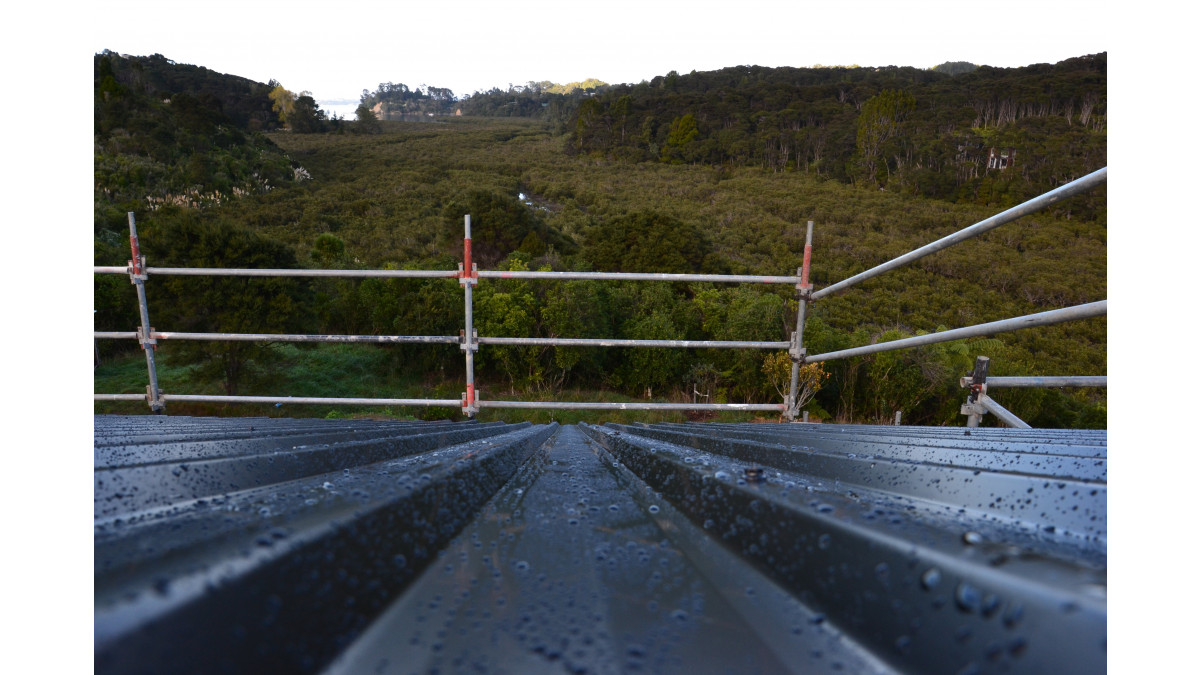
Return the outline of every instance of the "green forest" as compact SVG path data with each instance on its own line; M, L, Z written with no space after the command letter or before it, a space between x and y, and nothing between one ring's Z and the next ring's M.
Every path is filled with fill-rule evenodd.
M308 94L168 60L103 53L95 55L95 265L124 265L130 256L126 212L134 212L149 266L454 270L462 258L463 215L471 214L475 258L481 269L795 274L802 261L806 221L814 221L813 283L820 289L1106 165L1106 55L1011 70L949 63L937 68L738 68L660 77L635 85L537 83L455 99L449 90L388 84L364 95L355 120L329 118ZM1106 190L1102 187L809 306L805 339L811 354L1106 299ZM475 327L480 336L787 341L795 324L796 290L789 286L485 279L474 292ZM387 280L152 277L146 283L152 325L160 331L409 335L458 335L463 326L463 293L455 279ZM897 410L907 424L963 425L959 380L979 354L992 357L991 375L1105 375L1106 321L1092 320L809 366L804 376L816 391L806 410L822 421L889 423ZM568 348L483 346L476 358L476 379L483 398L537 400L779 402L791 365L785 353L768 351ZM161 388L168 393L457 399L463 390L463 356L456 345L316 345L164 341L157 346ZM1012 390L995 393L998 401L1035 427L1106 427L1104 390ZM458 409L171 404L172 414L462 418ZM146 363L135 341L99 340L96 393L144 393ZM94 289L96 331L132 331L139 325L136 296L127 276L97 274ZM752 414L548 412L482 410L480 420L749 420ZM370 112L379 102L420 112L424 122L380 120ZM148 412L146 404L96 403L96 412Z

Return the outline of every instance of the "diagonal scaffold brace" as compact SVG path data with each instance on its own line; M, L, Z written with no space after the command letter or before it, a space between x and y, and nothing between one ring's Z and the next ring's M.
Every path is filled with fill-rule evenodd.
M129 262L130 282L136 287L138 299L141 323L136 334L146 357L149 381L147 388L147 401L151 410L156 413L166 410L162 392L158 385L155 355L157 348L157 340L153 337L154 331L150 324L145 284L147 278L145 257L141 253L134 212L128 212L128 218L132 259Z
M791 337L789 351L792 363L789 393L785 398L785 418L790 422L795 422L800 415L798 397L800 369L805 361L806 351L803 345L803 337L807 306L812 294L812 285L809 281L812 247L813 222L808 220L802 266L799 271L800 281L796 284L798 300L796 328Z

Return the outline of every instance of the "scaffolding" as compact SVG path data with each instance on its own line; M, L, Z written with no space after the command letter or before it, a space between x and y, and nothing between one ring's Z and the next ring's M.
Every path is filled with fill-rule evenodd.
M94 332L94 339L136 339L145 353L149 383L145 394L93 394L96 401L145 401L153 412L162 412L168 402L265 403L455 407L472 419L481 408L511 408L617 410L776 411L792 422L808 416L796 405L801 365L1104 316L1108 313L1106 300L914 337L821 354L807 355L803 341L808 304L1106 183L1107 167L873 268L816 291L809 280L812 255L813 221L808 221L802 265L794 276L478 270L472 259L471 215L464 215L463 261L456 270L237 269L148 267L141 252L134 213L128 214L132 258L126 266L94 266L95 274L127 274L137 289L140 325L136 331ZM479 336L474 326L473 291L481 279L585 280L783 284L795 286L798 304L796 327L788 341L647 340ZM145 285L150 276L305 277L316 278L456 278L464 293L464 328L460 336L266 334L158 332L151 325ZM781 403L696 403L513 401L482 399L475 382L474 358L481 345L584 347L746 349L787 350L792 362L789 392ZM159 387L154 353L160 340L269 341L317 343L458 344L465 357L465 390L458 399L333 398L325 397L190 395L163 392ZM982 407L1008 423L998 404L985 396L975 396L967 404ZM1003 378L992 378L990 386L1004 386ZM1034 384L1008 384L1012 386L1039 386ZM1044 384L1040 386L1085 386Z

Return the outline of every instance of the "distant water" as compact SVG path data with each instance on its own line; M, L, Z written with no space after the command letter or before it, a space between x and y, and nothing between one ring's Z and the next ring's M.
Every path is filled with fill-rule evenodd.
M327 116L331 118L335 113L340 117L350 120L355 119L355 111L359 105L358 101L333 100L331 101L316 101L321 110L325 112Z

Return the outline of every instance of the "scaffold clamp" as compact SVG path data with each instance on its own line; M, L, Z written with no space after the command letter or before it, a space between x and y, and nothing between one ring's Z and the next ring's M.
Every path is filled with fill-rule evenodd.
M140 256L132 260L128 261L127 265L129 269L130 283L135 284L146 281L148 277L146 273L145 256Z
M464 351L477 352L479 348L478 339L478 330L472 330L472 338L469 342L465 336L465 331L460 328L460 349Z
M154 330L151 326L150 331L150 336L148 337L142 327L137 327L137 338L143 349L146 349L148 344L152 350L157 350L157 341L153 336Z
M804 363L806 356L806 349L800 345L798 332L794 331L791 333L790 344L788 352L793 362Z

